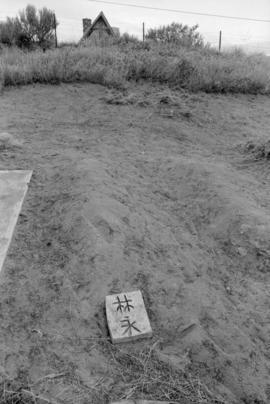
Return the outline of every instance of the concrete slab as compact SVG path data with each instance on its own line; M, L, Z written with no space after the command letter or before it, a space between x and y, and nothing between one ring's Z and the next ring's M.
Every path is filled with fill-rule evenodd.
M112 342L117 343L132 341L138 339L152 336L152 330L145 307L141 291L132 291L134 292L121 293L107 296L105 301L106 305L106 313L108 325Z
M13 171L0 171L0 271L1 271L12 237L14 230L22 205L25 195L27 191L27 187L32 175L32 171L23 171L15 170Z

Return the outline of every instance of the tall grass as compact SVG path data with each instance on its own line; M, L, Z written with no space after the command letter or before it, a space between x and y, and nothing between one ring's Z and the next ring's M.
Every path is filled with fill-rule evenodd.
M75 82L79 81L95 83L113 87L122 87L129 81L148 80L167 84L173 86L184 88L191 91L247 93L258 94L270 94L270 59L263 55L255 55L249 56L239 51L235 51L219 54L209 49L195 50L155 45L131 44L124 45L114 45L110 47L70 47L44 52L36 51L27 53L17 49L5 49L0 54L0 80L4 86L38 83L46 83Z

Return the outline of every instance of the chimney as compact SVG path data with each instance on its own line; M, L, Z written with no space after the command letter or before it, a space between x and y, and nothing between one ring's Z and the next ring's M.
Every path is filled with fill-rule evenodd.
M92 21L91 19L85 18L82 20L83 24L83 36L88 29L89 28L91 27Z

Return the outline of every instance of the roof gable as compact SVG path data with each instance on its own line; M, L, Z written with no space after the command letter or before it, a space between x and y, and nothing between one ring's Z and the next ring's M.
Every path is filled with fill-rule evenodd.
M94 30L97 29L100 24L100 22L106 27L111 34L112 35L114 35L114 32L107 19L102 11L101 11L92 24L86 31L83 36L83 38L85 38L89 37Z

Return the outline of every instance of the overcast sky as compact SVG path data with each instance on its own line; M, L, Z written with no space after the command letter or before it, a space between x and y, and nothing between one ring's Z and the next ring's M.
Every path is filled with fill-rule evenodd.
M94 19L102 9L111 25L119 27L121 32L128 32L137 36L142 37L142 21L146 23L146 29L175 21L190 25L199 24L199 29L206 40L215 46L218 42L219 31L222 30L224 45L242 44L256 42L262 43L270 40L270 23L244 21L202 16L188 15L172 12L158 11L96 3L90 0L1 0L0 20L4 20L8 16L13 17L29 3L34 5L38 8L45 6L55 11L59 24L58 33L60 41L79 40L82 35L82 18L86 17ZM203 13L219 14L231 16L264 19L270 19L270 0L154 0L115 0L121 3L167 8ZM258 45L257 50L264 45ZM270 47L266 50L270 52Z

